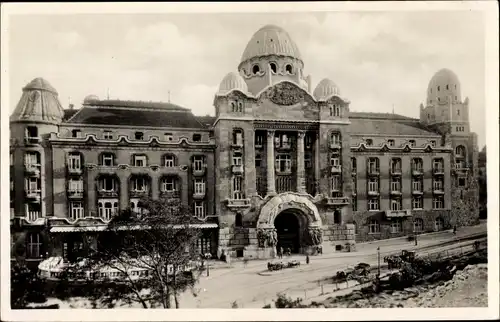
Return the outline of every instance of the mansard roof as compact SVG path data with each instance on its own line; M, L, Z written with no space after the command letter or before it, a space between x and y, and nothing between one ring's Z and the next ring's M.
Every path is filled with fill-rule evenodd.
M439 134L422 124L417 119L396 114L386 113L353 112L352 112L349 114L351 125L350 123L349 130L352 135L372 135L376 134L385 135L429 136L440 136Z
M129 101L110 100L98 101L88 102L70 118L66 122L72 124L109 125L163 127L186 128L192 128L203 129L207 127L203 124L192 114L191 110L169 103Z

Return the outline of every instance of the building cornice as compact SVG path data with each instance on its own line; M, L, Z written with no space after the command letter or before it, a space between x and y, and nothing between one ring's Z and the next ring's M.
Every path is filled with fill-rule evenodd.
M444 147L434 147L429 143L419 147L412 147L407 143L400 147L390 147L386 142L381 145L375 146L368 146L364 143L361 143L356 146L351 146L350 148L352 152L356 152L360 153L365 152L381 152L404 153L435 153L439 152L444 153L453 153L453 148L448 146Z
M213 126L215 127L219 121L245 121L252 122L255 124L264 123L269 125L270 124L282 123L285 124L287 123L292 124L308 124L312 126L315 125L322 124L345 125L351 124L351 122L347 120L299 120L275 119L257 119L253 117L246 116L246 117L221 116L216 119Z
M106 129L110 128L115 129L133 129L137 130L138 128L142 129L151 130L159 130L163 131L167 130L174 131L199 132L208 132L211 130L207 128L203 128L171 127L163 127L141 126L140 127L133 125L105 125ZM60 127L69 127L73 128L78 127L86 127L103 129L104 125L93 124L75 123L71 123L63 122Z
M353 138L362 137L360 138L374 137L395 138L399 137L406 138L428 138L437 139L441 138L441 135L437 134L421 135L415 135L407 134L409 135L401 134L394 134L374 133L365 133L361 134L351 134L352 139Z

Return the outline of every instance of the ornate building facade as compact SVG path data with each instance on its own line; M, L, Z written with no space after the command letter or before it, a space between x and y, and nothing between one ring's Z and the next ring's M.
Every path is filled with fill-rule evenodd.
M356 242L403 236L410 234L447 229L455 225L469 225L478 221L477 150L476 135L469 130L469 99L462 100L459 80L451 70L439 70L429 83L426 103L421 105L419 119L392 114L351 112L350 104L333 81L324 78L313 90L310 77L303 74L304 63L298 48L287 32L279 27L268 25L257 31L248 43L236 72L231 72L224 77L214 98L215 117L195 117L190 110L168 103L137 102L99 99L88 95L80 109L64 109L59 102L57 92L45 79L37 78L24 87L22 96L10 119L11 135L11 204L12 254L36 260L48 256L72 256L88 242L78 233L82 228L94 232L95 238L115 213L126 208L139 209L138 202L142 196L178 198L192 208L203 234L196 246L200 252L237 257L266 258L274 256L280 247L297 253L314 252L320 245L325 252L352 250Z

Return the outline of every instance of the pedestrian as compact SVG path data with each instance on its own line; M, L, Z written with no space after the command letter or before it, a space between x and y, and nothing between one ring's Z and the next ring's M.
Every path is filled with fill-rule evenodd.
M244 268L247 268L248 260L247 258L244 258L243 262L244 266Z
M309 264L310 260L308 253L306 256L306 264Z
M291 255L291 249L289 248L287 248L287 256L290 257Z
M455 224L453 231L453 234L456 235L457 227Z
M282 248L280 245L278 254L280 259L282 259L283 255L283 250L284 252L283 247Z

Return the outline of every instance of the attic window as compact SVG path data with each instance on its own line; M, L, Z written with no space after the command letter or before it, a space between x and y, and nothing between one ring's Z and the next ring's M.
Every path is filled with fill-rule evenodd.
M143 140L144 138L144 133L142 132L135 132L135 140Z
M73 131L72 129L72 137L75 138L80 138L82 133L81 134L81 130L74 129Z
M111 131L104 131L103 136L103 137L105 140L109 140L113 139L113 135Z
M36 126L28 126L26 129L26 137L31 138L37 138L38 136L38 130Z
M392 139L390 139L388 140L388 144L390 147L394 147L395 143L396 142Z
M416 142L414 141L416 140L409 140L409 143L410 147L415 147Z
M255 65L252 67L252 71L254 75L255 74L259 73L260 69L259 65Z
M293 70L292 65L288 64L285 66L285 68L286 72L290 74L294 73L293 72Z
M371 139L366 139L366 141L365 141L367 146L372 146L373 142L373 140Z
M277 71L277 67L276 63L272 62L271 64L270 62L270 67L273 73L276 73Z
M173 139L173 134L171 133L165 133L164 135L165 141L172 141Z
M193 142L200 142L201 140L201 134L193 134L193 138L192 136Z

